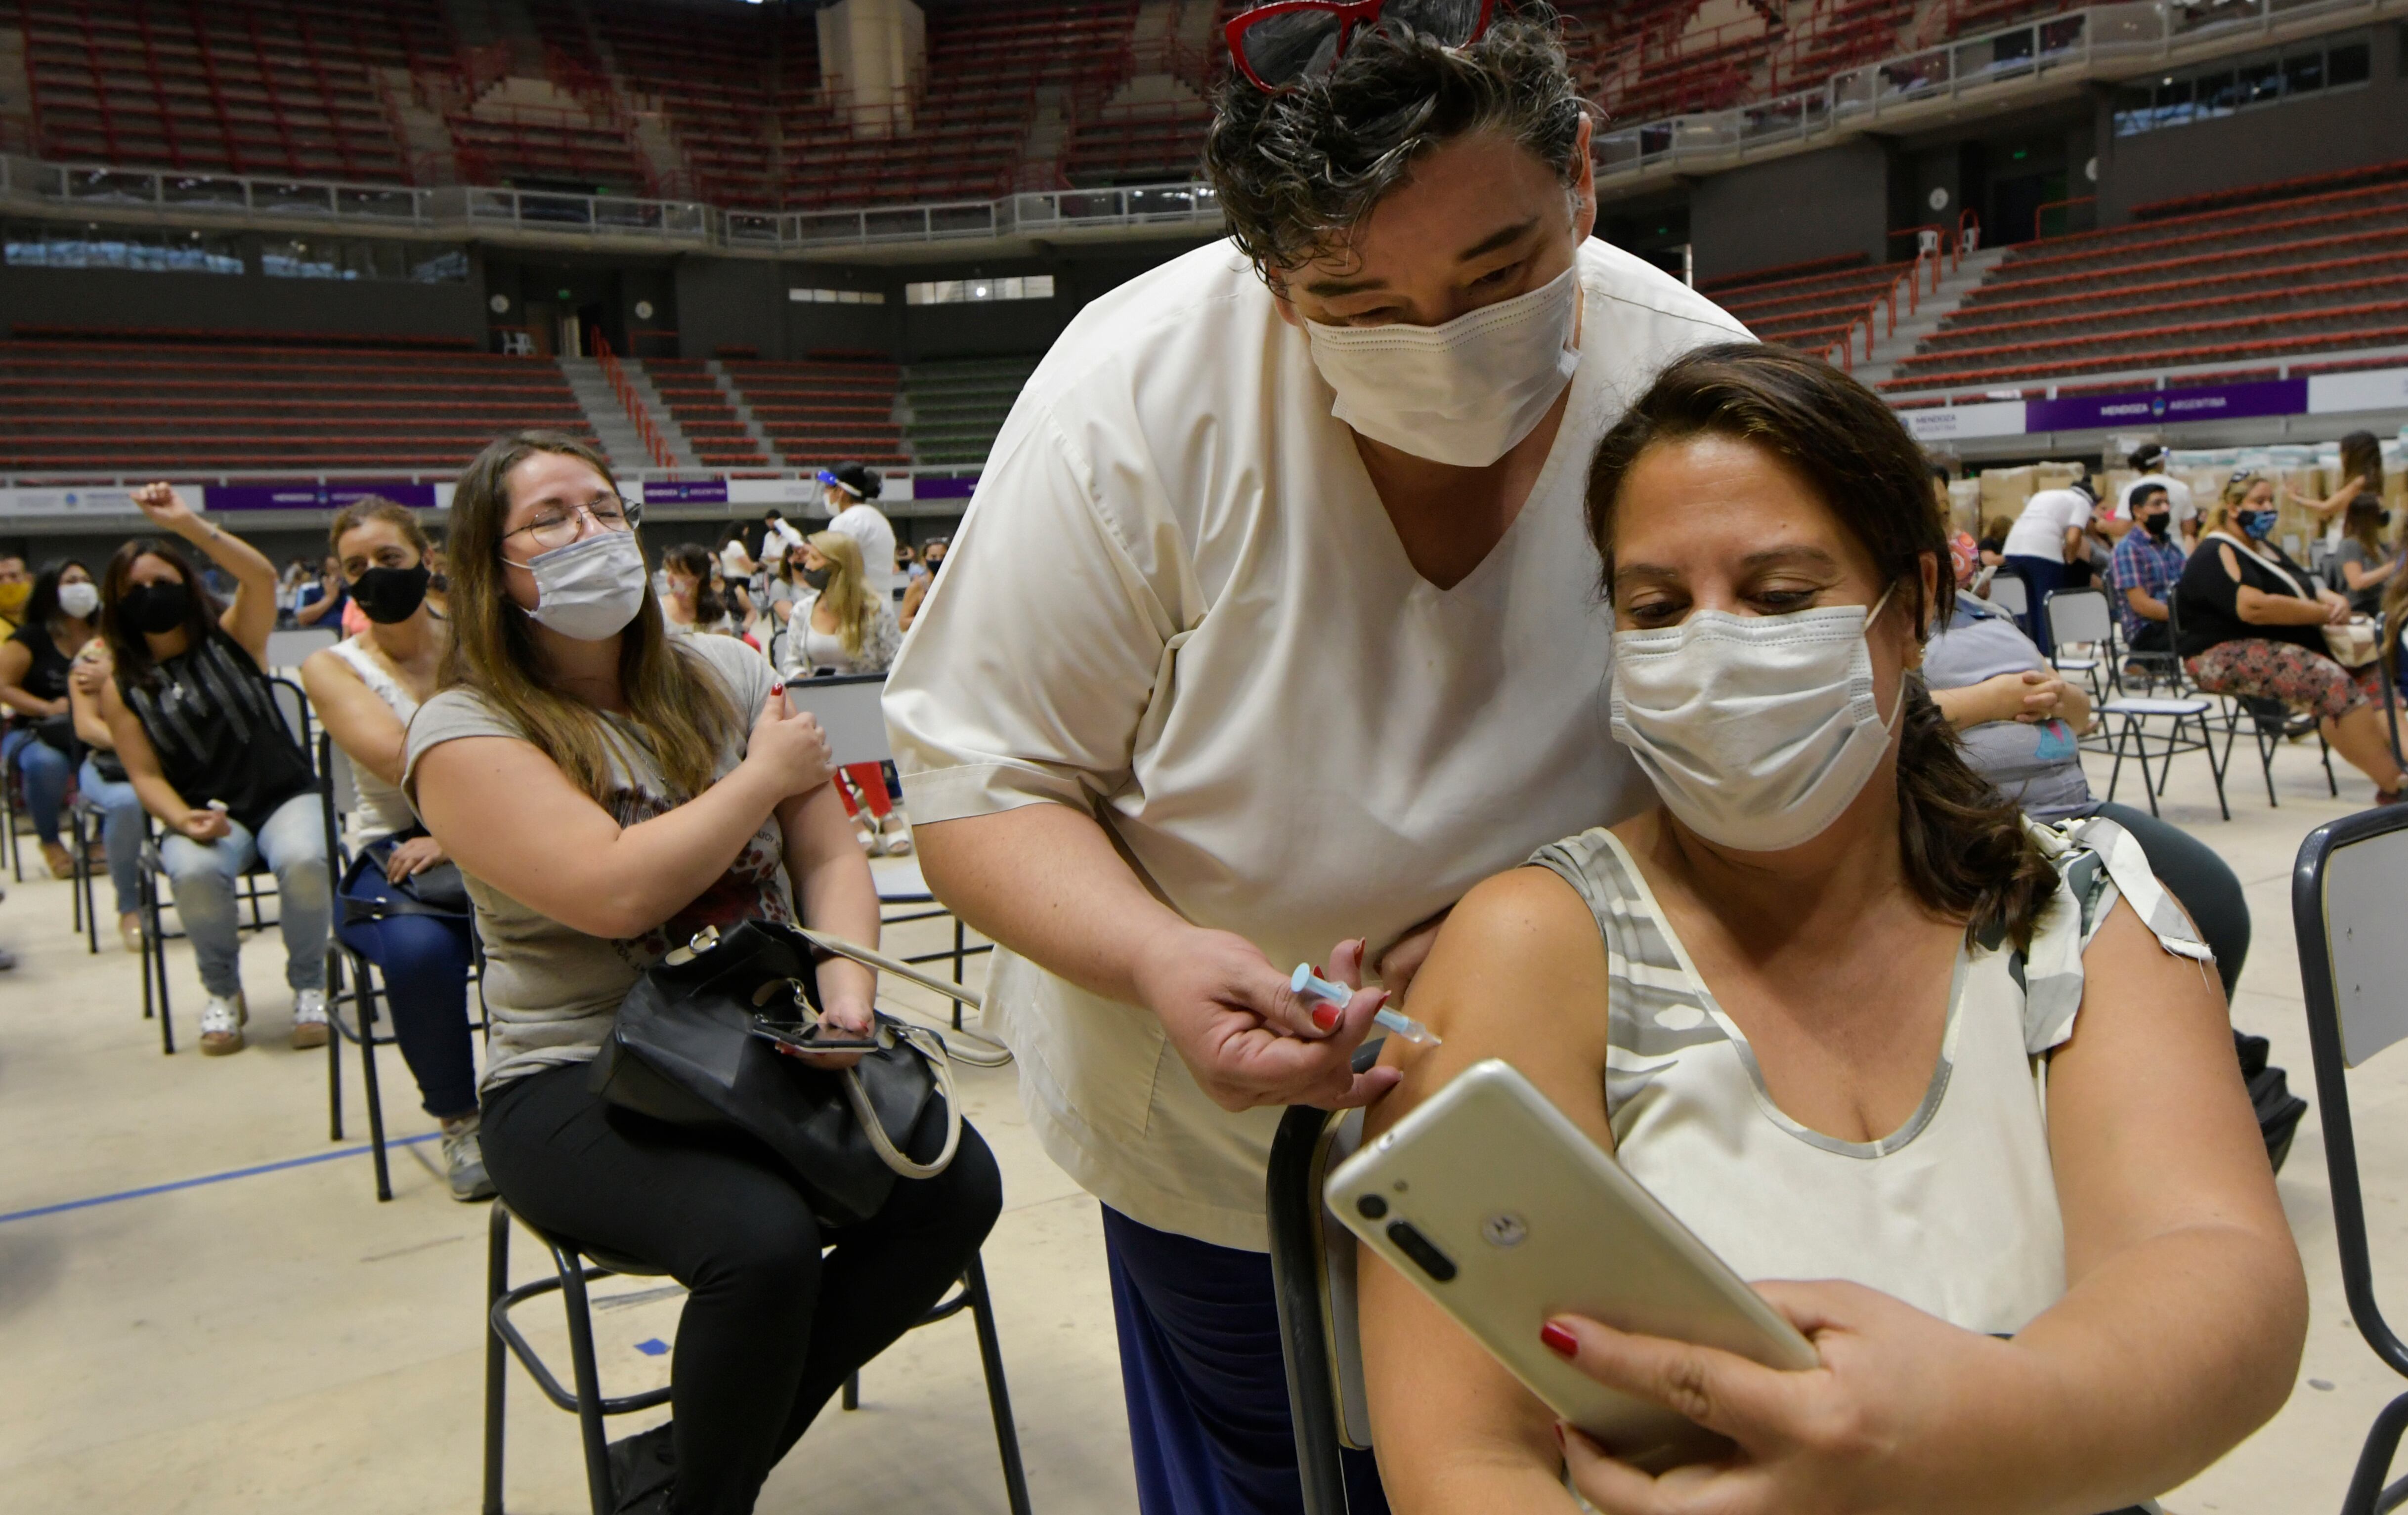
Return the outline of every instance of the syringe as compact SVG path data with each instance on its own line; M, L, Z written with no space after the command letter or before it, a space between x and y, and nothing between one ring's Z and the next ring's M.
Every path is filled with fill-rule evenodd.
M1325 979L1316 975L1310 964L1298 964L1291 979L1291 992L1310 1001L1342 1007L1351 999L1353 992L1343 985ZM1441 1038L1417 1021L1383 1007L1373 1014L1375 1022L1412 1044L1433 1047L1442 1045Z

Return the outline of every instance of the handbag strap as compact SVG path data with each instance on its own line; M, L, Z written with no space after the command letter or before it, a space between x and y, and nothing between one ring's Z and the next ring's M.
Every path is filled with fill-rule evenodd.
M975 1009L983 1008L980 993L959 983L938 978L905 963L831 934L797 926L798 933L819 948L893 975Z
M955 1093L951 1061L941 1038L917 1026L898 1026L896 1034L909 1042L930 1065L946 1110L947 1133L941 1151L931 1163L918 1164L904 1154L887 1136L855 1068L848 1067L841 1072L842 1084L857 1121L882 1163L898 1176L916 1179L932 1178L945 1171L956 1153L964 1120Z

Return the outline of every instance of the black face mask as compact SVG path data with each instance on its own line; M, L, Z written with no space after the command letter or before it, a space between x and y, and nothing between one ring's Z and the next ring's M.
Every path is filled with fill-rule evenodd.
M2151 536L2160 540L2166 539L2170 532L2172 522L2170 513L2157 513L2145 516L2142 519L2142 525Z
M819 568L806 568L801 571L800 578L811 589L816 592L824 590L830 579L832 570L828 567L824 566Z
M380 566L367 568L350 586L350 593L369 621L380 624L394 624L410 618L422 605L431 582L431 571L423 564L406 568Z
M190 587L179 581L165 581L130 587L120 599L120 614L137 631L151 635L166 635L184 625L191 613L193 600Z

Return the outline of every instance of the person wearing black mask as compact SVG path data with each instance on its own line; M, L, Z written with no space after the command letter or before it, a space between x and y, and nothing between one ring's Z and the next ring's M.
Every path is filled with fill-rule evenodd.
M322 822L313 766L280 711L263 669L276 616L276 569L255 550L194 513L171 485L156 482L134 491L133 501L160 530L196 547L236 583L232 602L221 613L182 546L163 537L138 537L117 550L103 577L102 629L112 659L112 679L101 689L101 710L117 753L143 806L170 831L159 851L208 995L201 1018L201 1050L213 1056L241 1050L248 1013L240 980L235 881L254 862L264 858L278 880L287 981L295 993L291 1040L295 1048L322 1047L329 1033L324 981L330 894Z
M338 513L329 536L349 593L370 622L362 634L312 654L301 666L302 680L329 736L352 763L359 802L347 822L359 859L341 882L342 918L336 928L343 945L375 965L382 977L400 1050L419 1086L424 1109L440 1122L446 1179L455 1199L475 1200L493 1194L481 1158L466 975L472 953L467 903L446 852L418 823L398 788L406 730L420 703L433 695L450 629L429 604L431 549L411 509L371 497Z
M2135 491L2128 507L2140 530L2127 530L2117 543L2111 561L2109 579L2128 652L2171 652L2168 604L2172 587L2181 577L2186 555L2173 536L2173 510L2169 490L2163 485L2151 484Z
M939 580L949 549L949 538L938 537L930 540L923 549L923 559L927 571L924 577L912 580L907 589L898 615L899 627L906 632L911 627L923 604Z

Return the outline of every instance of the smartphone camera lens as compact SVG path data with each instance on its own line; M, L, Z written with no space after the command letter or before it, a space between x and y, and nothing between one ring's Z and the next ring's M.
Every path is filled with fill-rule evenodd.
M1356 1206L1359 1214L1368 1220L1378 1221L1387 1213L1388 1207L1384 1199L1376 1194L1364 1194L1357 1199Z
M1442 1282L1451 1281L1459 1271L1454 1262L1410 1222L1400 1219L1391 1222L1386 1229L1387 1236L1401 1251L1436 1281Z

